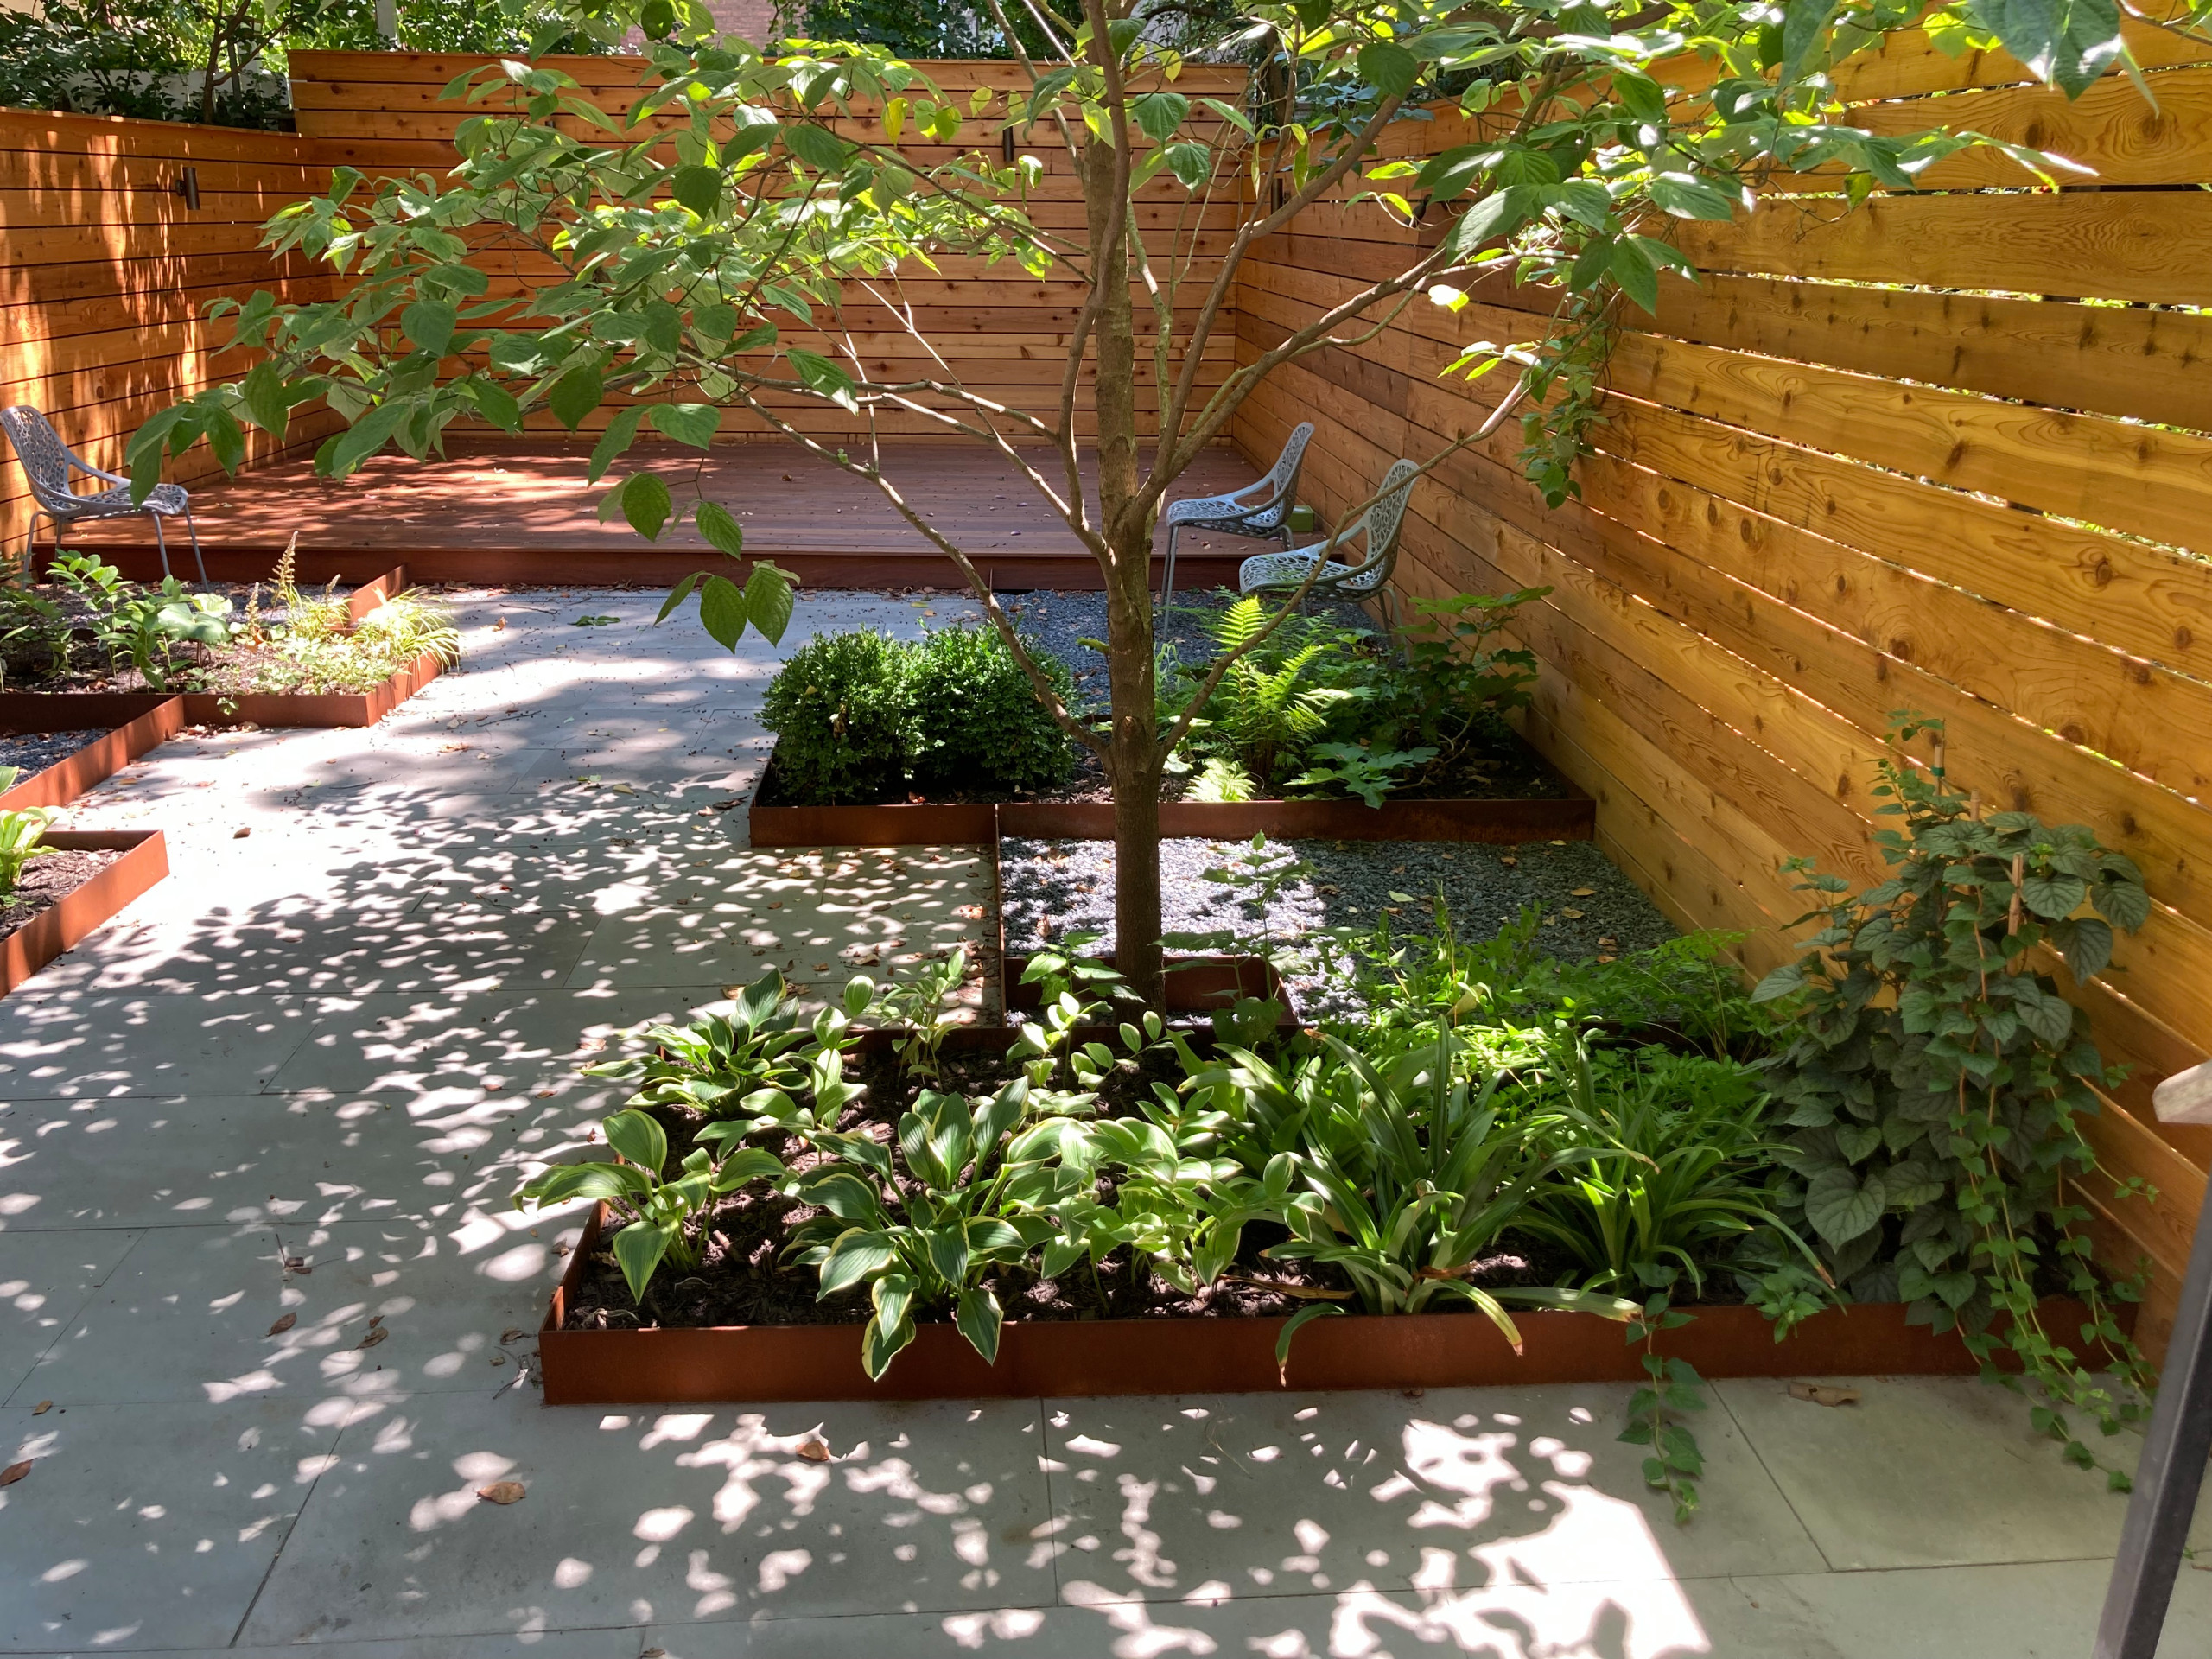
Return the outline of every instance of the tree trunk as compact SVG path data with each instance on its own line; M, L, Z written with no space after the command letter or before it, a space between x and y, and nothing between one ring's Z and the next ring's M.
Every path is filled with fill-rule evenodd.
M1116 954L1119 969L1148 1006L1162 1007L1159 796L1164 761L1158 739L1150 587L1151 523L1133 504L1139 486L1136 389L1137 355L1127 254L1128 212L1116 214L1116 156L1112 144L1094 139L1085 148L1085 196L1095 294L1095 384L1102 522L1104 530L1111 735L1108 763L1116 804Z

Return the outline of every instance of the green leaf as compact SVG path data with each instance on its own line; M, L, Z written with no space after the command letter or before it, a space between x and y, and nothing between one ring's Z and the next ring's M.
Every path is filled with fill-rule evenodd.
M1805 1203L1806 1218L1831 1246L1840 1246L1864 1234L1878 1222L1885 1206L1880 1177L1871 1175L1863 1185L1850 1168L1833 1166L1816 1175L1808 1187Z
M633 1298L642 1303L647 1287L671 1242L674 1229L667 1225L639 1221L620 1230L613 1239L613 1250Z
M1676 218L1726 222L1732 220L1738 203L1713 186L1688 173L1675 172L1655 175L1649 187L1652 201L1664 212Z
M2122 56L2125 47L2115 0L1970 0L1967 11L1998 36L2006 50L2041 79L2060 87L2069 98L2077 97Z
M966 1281L971 1255L964 1228L956 1222L926 1230L922 1238L931 1267L943 1285L958 1288Z
M2078 878L2066 875L2045 876L2028 874L2020 884L2019 893L2025 906L2037 916L2049 919L2059 919L2070 914L2088 895L2088 883Z
M1387 41L1376 41L1361 48L1357 55L1357 67L1361 79L1388 97L1402 98L1411 90L1421 74L1420 60L1407 48Z
M584 420L601 404L604 391L603 377L596 362L586 362L569 370L553 385L547 401L554 414L572 431L579 429Z
M609 1147L629 1162L657 1177L661 1173L667 1158L667 1139L658 1122L643 1111L625 1110L603 1120L602 1129Z
M694 572L685 576L669 594L656 619L656 625L665 620L688 598L694 588L702 578L704 573Z
M1787 963L1774 969L1760 980L1751 993L1751 1000L1756 1003L1776 1000L1802 989L1806 982L1802 963Z
M976 1287L961 1294L956 1306L957 1327L986 1362L995 1363L998 1353L1002 1322L1002 1311L989 1287Z
M247 374L239 390L246 409L257 426L281 439L288 424L289 403L283 378L271 362L259 363Z
M652 405L649 418L655 428L675 441L704 450L709 448L720 426L721 411L712 405L695 404Z
M845 142L822 127L804 123L793 123L782 129L785 148L800 161L821 172L832 173L843 169L852 149Z
M870 1319L863 1334L863 1365L867 1375L874 1381L881 1377L896 1355L914 1339L915 1327L910 1318L887 1324L878 1315Z
M1185 119L1191 101L1185 96L1170 92L1143 93L1129 100L1129 113L1141 131L1157 143L1165 143Z
M420 349L435 356L443 356L456 327L456 308L450 303L429 300L417 300L404 308L400 315L401 327L406 337Z
M685 165L675 168L670 179L671 193L677 202L702 218L712 215L721 205L723 186L720 169L702 165Z
M1340 1306L1331 1302L1317 1302L1307 1305L1288 1319L1279 1335L1275 1351L1279 1371L1287 1371L1287 1357L1292 1340L1299 1330L1316 1319L1337 1315L1345 1312Z
M1783 15L1780 78L1784 86L1798 79L1810 54L1819 44L1840 0L1789 0Z
M669 518L672 505L670 490L665 481L658 474L641 472L629 475L617 491L624 517L632 528L649 540L656 540Z
M793 347L785 353L802 386L852 412L858 413L852 378L834 362L814 353Z
M1656 316L1658 301L1656 271L1636 239L1624 238L1614 245L1607 269L1623 292L1646 313Z
M701 620L711 638L728 650L734 651L747 623L747 607L743 591L726 578L711 575L706 578L700 590Z
M743 545L742 528L736 518L719 504L709 500L699 503L695 513L695 523L702 537L720 551L734 558L741 555Z
M755 563L743 592L745 614L755 629L772 644L779 644L794 613L794 582L790 574L766 562Z
M634 405L618 411L595 444L588 466L587 482L597 483L616 459L625 453L634 439L637 429L645 412L645 407Z
M852 1228L838 1236L821 1264L818 1300L836 1294L894 1264L898 1255L888 1236L881 1231Z

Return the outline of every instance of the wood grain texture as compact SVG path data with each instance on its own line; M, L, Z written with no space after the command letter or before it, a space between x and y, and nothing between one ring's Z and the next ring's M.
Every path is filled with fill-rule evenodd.
M2212 400L2200 367L2212 349L2204 303L2212 200L2205 197L2212 48L2136 28L2137 47L2170 94L2155 111L2118 79L2067 105L2001 56L1952 60L1907 42L1840 76L1857 122L1897 133L1948 120L2079 156L2119 188L2040 194L1961 193L1997 180L1963 162L1936 188L1844 213L1834 199L1780 198L1736 225L1670 226L1712 276L1701 288L1668 282L1656 321L1634 313L1609 366L1610 395L1573 501L1548 508L1519 475L1514 433L1452 455L1414 493L1397 580L1408 594L1548 587L1518 626L1542 666L1526 731L1598 804L1600 842L1673 919L1747 933L1737 955L1760 969L1791 954L1781 925L1804 906L1779 866L1796 853L1860 883L1881 877L1869 788L1891 710L1914 707L1947 721L1953 772L1992 801L2080 823L2139 855L2154 897L2153 916L2096 982L2072 986L2107 1055L2133 1069L2090 1133L2106 1172L2094 1190L2113 1250L2177 1266L2212 1160L2212 1135L2154 1122L2149 1085L2212 1049ZM1325 348L1281 373L1249 405L1236 430L1249 454L1267 455L1296 419L1319 421L1307 491L1325 512L1363 493L1394 455L1428 456L1480 419L1497 391L1438 378L1465 340L1534 336L1548 296L1488 281L1456 317L1414 307L1371 339ZM1239 283L1239 344L1246 360L1414 253L1423 236L1368 210L1328 206L1270 239ZM1471 137L1440 121L1395 134L1401 154ZM2146 1179L2162 1198L2120 1200L2113 1179Z

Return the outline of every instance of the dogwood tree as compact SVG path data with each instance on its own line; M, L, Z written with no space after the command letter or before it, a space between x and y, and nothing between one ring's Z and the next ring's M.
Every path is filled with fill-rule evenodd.
M1836 96L1836 66L1910 26L1963 46L1999 44L2072 93L2125 56L2111 0L1968 0L1930 15L1919 0L1306 0L1240 6L1221 50L1260 66L1257 96L1235 102L1179 91L1185 62L1136 0L989 0L1000 41L1020 66L1013 92L959 98L880 47L804 42L774 59L714 29L691 0L589 0L577 23L610 40L642 29L647 68L629 107L603 111L551 66L501 61L454 83L482 109L461 124L448 174L377 182L339 168L329 193L279 213L269 241L322 258L347 278L338 299L288 307L259 292L232 308L252 371L154 417L132 442L132 478L143 492L169 454L205 441L227 467L242 460L245 423L280 435L301 404L321 399L348 423L317 457L336 476L388 448L431 456L456 422L516 432L540 409L579 429L611 406L589 462L603 505L650 539L684 520L734 563L673 593L728 646L749 626L778 637L792 609L789 577L745 554L737 518L715 499L677 500L663 474L625 461L645 429L703 448L740 410L881 494L958 569L1058 721L1102 760L1115 794L1119 965L1147 998L1160 994L1160 800L1167 760L1228 667L1224 658L1178 718L1163 721L1155 693L1151 577L1154 524L1164 498L1272 372L1310 353L1365 336L1408 304L1459 305L1477 277L1503 277L1541 296L1527 340L1471 343L1452 372L1503 374L1525 395L1529 471L1556 499L1567 494L1608 337L1624 307L1655 309L1660 282L1696 277L1667 234L1671 219L1730 219L1780 176L1852 198L1899 189L1973 135L1878 136L1853 127ZM864 430L894 411L985 446L1020 474L1095 558L1106 594L1109 699L1103 711L1066 707L950 524L918 510L876 445L821 437L792 415L795 398L836 405ZM892 290L899 276L956 254L1073 279L1082 294L1056 395L1032 410L976 391ZM1238 274L1262 240L1327 200L1435 229L1404 240L1401 262L1217 379L1205 372L1209 346L1230 328ZM1235 210L1236 226L1202 276L1148 249L1136 232L1138 194L1160 182ZM866 293L920 337L931 372L889 382L832 345L841 305ZM1395 121L1456 102L1470 137L1417 161L1384 158L1377 145ZM1033 212L1039 145L1064 152L1080 182L1084 225L1056 230ZM482 255L524 250L551 274L522 291L493 291ZM1086 396L1096 433L1096 497L1086 499L1077 415ZM959 148L958 158L920 165L901 139ZM1009 161L999 139L1011 127L1032 153Z

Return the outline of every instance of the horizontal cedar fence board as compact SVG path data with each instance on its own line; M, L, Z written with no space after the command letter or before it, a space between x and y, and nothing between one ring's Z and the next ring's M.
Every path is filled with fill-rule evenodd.
M0 111L0 400L29 402L43 409L65 439L98 464L119 470L125 440L146 418L188 393L245 372L250 358L220 352L232 325L203 315L210 301L264 289L291 302L326 298L335 291L331 276L296 256L277 260L260 246L263 221L287 203L327 188L328 171L313 155L314 144L294 135L27 111ZM278 458L314 444L333 429L327 412L302 409L284 445L250 429L245 449L250 461ZM0 536L14 537L28 524L32 505L20 466L0 467ZM170 466L168 476L190 486L219 471L211 455L198 450ZM187 163L196 168L201 194L197 210L169 191Z
M2151 1122L2149 1087L2212 1049L2212 566L2188 550L2212 518L2212 410L2198 367L2212 352L2212 323L2141 306L2202 304L2212 218L2201 190L2137 189L1879 197L1846 218L1834 199L1769 199L1748 221L1669 227L1710 275L1702 289L1667 281L1657 320L1630 312L1577 499L1549 509L1520 474L1512 429L1447 459L1412 497L1397 583L1409 594L1550 587L1516 622L1541 665L1526 731L1597 802L1599 842L1676 923L1749 932L1738 954L1756 971L1795 954L1778 928L1806 906L1779 864L1799 853L1859 884L1882 878L1869 793L1890 711L1910 706L1946 721L1952 776L1991 803L2088 824L2145 868L2154 912L2097 982L2069 987L2108 1058L2133 1069L2088 1133L2107 1173L2083 1190L2109 1222L2107 1255L2140 1249L2171 1275L2185 1255L2212 1135ZM1325 349L1279 372L1238 418L1239 444L1264 459L1301 417L1319 422L1306 488L1325 512L1358 499L1395 454L1427 458L1480 420L1506 384L1439 378L1464 340L1535 336L1548 296L1485 281L1456 316L1415 306L1357 346ZM2167 92L2157 111L2118 78L2068 105L1999 54L1955 60L1906 42L1839 77L1864 124L1897 133L1952 121L2076 154L2122 185L2193 185L2211 175L2212 69L2212 46L2132 28L2139 56ZM1262 243L1238 283L1238 334L1243 361L1414 256L1431 232L1391 225L1378 211L1327 206ZM2109 1182L2136 1175L2171 1198L2120 1200ZM1420 129L1408 123L1399 148L1421 155Z
M1776 277L1708 275L1700 284L1664 283L1654 332L1703 343L1891 378L1929 378L1934 365L1943 385L2010 398L2212 431L2212 378L2202 368L2212 357L2212 316L2196 313L1865 287Z
M1630 333L1624 334L1606 369L1609 384L1632 397L1681 409L1730 425L1845 454L1894 470L2176 545L2212 541L2212 437L2169 432L2096 416L2075 415Z
M1970 131L2064 158L2091 169L2090 178L2054 169L2052 176L2059 184L2151 185L2196 183L2212 178L2212 64L2158 71L2145 77L2152 99L2124 78L2106 78L2074 101L2053 87L2024 86L1856 105L1843 118L1844 124L1884 135L1904 136L1938 127L1953 131ZM1992 149L1963 151L1922 172L1917 182L1930 189L2013 186L2031 181L2018 164Z
M2190 305L2212 304L2212 193L2180 190L2157 193L1963 194L1877 197L1848 212L1837 197L1796 198L1766 202L1757 214L1730 226L1677 220L1670 227L1677 245L1702 269L1865 282L1898 282L1906 272L1916 285Z

